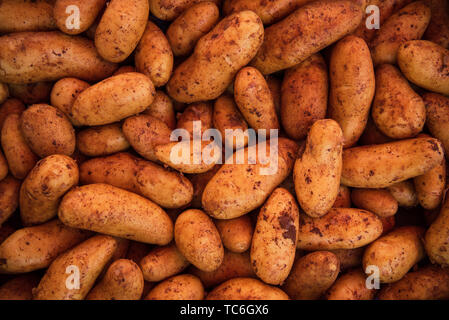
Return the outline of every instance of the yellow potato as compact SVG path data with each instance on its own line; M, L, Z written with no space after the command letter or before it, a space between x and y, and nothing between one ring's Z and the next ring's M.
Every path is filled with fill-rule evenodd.
M106 0L92 0L88 1L80 0L56 0L54 4L53 15L57 27L63 32L72 35L80 34L88 29L94 22L106 3ZM74 12L74 8L68 6L76 6L79 11L79 25L71 25L71 16Z
M328 76L326 63L320 54L313 54L303 62L287 70L282 83L280 116L283 127L286 132L292 139L299 140L305 138L310 127L315 121L325 118L328 101Z
M387 217L395 215L398 209L398 202L388 190L382 189L368 189L360 188L362 189L354 188L351 193L351 199L354 206L361 209L367 210L376 214L380 217Z
M288 68L292 67L300 63L313 54L328 46L344 36L353 32L361 22L363 14L360 6L352 1L348 0L335 0L333 1L315 1L298 9L281 21L269 27L265 31L264 42L251 64L265 75Z
M32 300L32 289L38 285L40 279L38 275L34 274L26 274L15 277L7 282L0 286L0 300Z
M446 155L449 155L449 129L448 131L449 123L449 99L442 95L431 93L425 93L423 97L426 108L427 115L426 116L426 124L431 134L442 142Z
M11 114L16 114L20 115L25 109L25 106L23 102L18 99L14 98L10 98L0 105L0 131L3 127L3 124L8 116Z
M11 0L4 0L0 2L0 34L16 32L33 31L44 31L56 29L55 21L53 17L53 5L51 0L27 0L23 1Z
M224 220L215 220L214 222L220 234L223 244L225 248L232 252L239 253L245 252L250 248L254 230L252 222L249 216L245 215L234 219Z
M414 137L423 129L426 117L426 110L423 100L410 86L408 82L402 75L398 69L391 65L384 64L376 69L376 92L372 109L372 117L377 128L384 134L393 139L401 139Z
M168 215L156 204L138 195L122 189L108 185L99 183L88 185L73 189L65 195L59 207L58 214L61 221L67 225L77 228L90 230L123 238L153 244L164 245L169 243L173 237L173 224Z
M57 80L64 77L73 77L88 81L98 81L112 75L117 65L104 61L98 54L93 43L89 40L78 36L69 36L59 32L25 32L6 35L0 37L0 46L2 49L0 53L0 67L3 71L0 75L0 82L19 84L35 83L36 82Z
M89 128L78 132L76 141L78 150L83 154L92 157L103 156L127 150L130 146L121 129L121 124L118 123Z
M159 119L165 123L170 129L175 129L176 125L176 119L172 101L163 91L157 90L153 101L151 105L141 113L152 116Z
M91 233L68 227L63 224L58 220L54 220L37 226L23 228L18 230L13 233L4 241L0 244L0 273L24 273L48 267L54 259L67 250L88 238Z
M230 15L221 20L212 30L198 41L192 55L176 68L167 85L167 92L174 99L180 102L189 103L215 99L221 95L231 83L236 73L254 57L263 40L263 26L259 17L253 11L242 11Z
M326 215L320 218L312 218L304 214L300 214L300 219L297 248L305 250L320 250L351 249L361 247L377 239L382 234L382 221L374 214L364 210L352 208L332 208Z
M201 102L199 103L193 103L188 106L178 118L177 123L177 128L187 130L190 135L190 139L195 139L194 134L194 130L195 122L199 121L201 126L201 130L199 131L202 136L206 130L212 128L213 124L213 115L214 111L212 105L209 103ZM196 138L199 139L200 137Z
M13 214L18 207L19 203L19 191L21 183L20 181L11 176L7 176L0 181L0 226Z
M429 258L432 263L436 263L444 267L449 266L449 244L447 240L449 236L449 229L448 225L449 219L449 197L447 197L444 203L441 208L440 213L430 226L427 231L425 237L425 249Z
M404 207L413 207L418 205L418 200L414 185L412 180L407 180L392 185L386 188L390 193L397 201L399 206Z
M374 145L350 148L343 151L343 166L341 180L342 184L350 187L367 188L382 188L390 186L394 184L423 174L437 165L442 162L444 152L440 141L433 138L415 138L378 145Z
M361 269L353 269L344 274L337 278L335 282L326 294L326 300L373 300L376 290L367 288L366 283L366 277Z
M204 289L202 284L200 280L196 277L187 273L182 275L175 276L160 283L150 291L148 295L145 298L145 300L203 300L205 295Z
M213 2L218 5L221 3L221 0L149 0L151 13L159 19L169 21L171 21L175 19L186 10L195 4L200 2L209 1Z
M447 22L449 19L449 9L448 2L444 0L427 0L426 3L430 6L431 10L431 17L430 22L426 30L423 39L431 41L449 50L449 26Z
M101 235L97 235L83 242L69 251L67 251L54 260L41 280L37 288L33 290L33 296L34 300L82 300L86 297L96 280L107 263L111 258L117 246L116 240L109 236Z

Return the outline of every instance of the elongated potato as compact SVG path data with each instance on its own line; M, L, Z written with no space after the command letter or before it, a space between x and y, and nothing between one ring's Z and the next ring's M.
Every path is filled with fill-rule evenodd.
M359 189L357 188L352 190L351 195L351 200L355 207L362 209L367 210L376 214L380 217L387 217L392 216L397 213L398 207L398 202L388 190L382 189Z
M189 134L191 139L197 139L201 138L205 131L213 127L213 113L214 111L212 106L210 103L200 102L198 103L193 103L188 106L178 118L177 123L177 129L185 129ZM200 125L200 130L196 131L201 135L198 137L194 137L195 125L198 126Z
M224 220L215 220L214 222L220 234L223 244L225 248L232 252L241 253L246 251L250 248L254 230L251 219L248 215L246 215L234 219Z
M382 234L382 221L374 214L364 210L352 208L332 208L326 215L320 218L312 218L304 214L300 214L300 219L297 248L305 250L320 250L351 249L361 247L377 239Z
M325 118L328 101L328 76L326 63L320 54L314 54L298 65L287 70L283 79L281 90L281 103L280 114L282 125L288 136L295 140L299 140L305 138L310 127L315 121Z
M265 31L264 42L251 64L265 75L269 74L297 65L313 54L328 46L344 36L353 32L361 22L363 14L361 7L355 2L347 0L337 0L333 1L316 1L299 8L283 20L269 27ZM313 16L316 17L313 21L309 18Z
M442 47L430 41L422 40L416 40L414 41L409 41L401 45L398 51L398 64L402 72L409 81L427 90L446 95L449 95L449 68L447 62L449 59L449 50Z
M239 109L246 120L251 127L256 130L264 129L266 130L275 129L279 129L279 123L272 95L267 83L262 74L256 69L252 67L245 67L237 73L234 84L234 95L235 101Z
M426 112L423 100L410 86L408 82L402 75L398 69L391 65L383 64L376 69L376 92L372 109L372 117L377 128L384 134L393 139L401 139L414 137L423 129L425 122Z
M137 264L130 260L124 259L119 259L112 263L108 268L106 273L99 283L92 289L86 297L86 300L140 300L144 287L144 281L142 273Z
M38 284L40 280L39 275L32 273L26 274L15 277L7 282L0 286L0 300L32 300L32 291Z
M262 148L260 144L251 146L240 152L243 157L241 164L236 163L239 158L239 151L233 155L234 163L225 163L208 183L203 193L202 200L203 208L208 214L217 219L232 219L243 215L257 208L262 205L276 187L288 176L293 168L294 162L298 149L297 144L289 139L281 138L269 140L277 144L278 151L277 154L272 154L271 148L267 143L266 150L266 154L268 158L266 164L262 164L260 156L254 163L248 163L248 157L256 158L255 154L258 148Z
M200 210L194 209L190 209L179 215L175 223L174 236L177 248L186 259L198 268L204 271L213 271L217 269L223 261L224 251L223 245L218 231L210 218L205 213Z
M379 281L382 283L391 283L399 280L417 263L425 256L424 246L422 240L425 231L422 227L408 226L396 229L384 236L378 239L368 246L364 253L363 260L363 267L365 271L370 266L376 266L379 270Z
M52 261L62 253L84 240L91 234L88 232L66 226L58 220L54 220L43 224L36 226L19 229L9 236L0 246L0 273L24 273L48 267Z
M399 206L404 207L413 207L418 205L418 200L413 181L407 180L392 185L386 188L390 193L397 201Z
M296 260L291 271L282 288L289 296L291 298L297 300L315 300L320 298L335 281L340 271L340 263L336 255L327 251L315 251L317 252L310 253Z
M0 34L5 33L32 31L41 31L54 30L56 29L55 20L53 16L53 6L52 1L46 0L27 0L23 1L11 0L3 0L0 4Z
M78 132L76 141L78 150L84 155L94 157L103 156L127 150L130 146L121 129L121 124L119 123L112 124L88 128Z
M152 116L159 119L165 123L170 129L175 129L176 125L176 120L175 113L172 100L166 95L163 91L157 90L153 101L151 105L141 113Z
M56 0L54 4L53 15L57 27L63 32L72 35L80 34L88 29L92 25L105 4L107 0L95 0L91 1L75 0ZM68 6L76 6L79 11L79 24L73 24L70 18L73 13L75 8Z
M133 73L126 73L110 77L84 90L77 98L73 104L72 108L73 118L82 125L101 125L113 123L143 111L153 102L155 94L154 86L149 78L142 74L135 72Z
M423 39L431 41L449 50L449 26L446 21L449 21L449 7L447 1L443 0L427 0L426 3L430 6L431 10L431 17L430 22L425 32Z
M116 68L116 65L105 61L100 57L95 49L94 44L89 40L82 37L66 35L60 32L25 32L5 35L0 37L0 46L2 49L0 53L0 69L4 70L0 75L0 82L23 84L57 80L64 77L73 77L88 81L98 81L111 75Z
M207 296L206 300L287 300L289 299L288 295L279 288L267 285L259 280L250 278L245 278L234 278L223 283L211 291Z
M221 3L221 0L150 0L150 9L151 13L159 19L166 21L171 21L175 19L186 10L195 4L200 2L209 1L213 2L218 5Z
M263 40L263 26L259 17L253 11L243 11L227 16L222 20L206 35L199 40L192 55L185 61L177 67L167 84L167 92L174 99L180 102L189 103L207 100L212 100L220 96L231 83L236 73L254 57Z
M358 269L353 269L342 275L338 278L326 294L326 300L373 300L376 292L376 290L367 288L366 283L366 277L362 270L357 268Z
M336 121L329 119L317 120L311 127L307 139L305 150L301 156L296 160L293 175L297 199L301 207L308 216L315 217L320 217L326 214L333 205L337 197L339 191L342 166L343 134L339 125Z
M20 190L20 213L23 224L27 226L46 222L56 216L61 198L69 189L78 184L79 178L79 170L75 160L65 155L56 154L40 160L30 172L22 184Z
M208 2L201 2L192 6L184 11L176 20L172 22L167 30L166 35L175 56L184 56L190 53L194 49L195 45L199 39L210 31L218 21L220 14L218 7L215 3L207 1Z
M444 191L446 186L446 163L445 158L441 163L421 176L414 178L414 184L416 192L417 197L420 205L425 209L429 210L433 210L437 208L440 204L443 198Z
M343 153L343 164L341 180L342 184L350 187L367 188L382 188L390 186L394 184L423 174L437 165L441 162L444 156L444 152L440 141L433 138L415 138L378 145L364 146L345 149Z
M367 122L372 101L374 97L375 87L375 76L370 51L365 41L360 38L352 36L347 36L336 44L332 51L330 63L330 77L329 112L330 117L339 123L343 133L344 141L344 147L349 147L355 144L362 134Z
M431 93L425 93L423 97L426 108L426 125L432 135L441 141L444 147L446 155L449 155L449 99L442 95Z
M32 169L39 158L32 151L25 140L20 129L20 115L12 113L6 118L3 125L1 135L1 143L4 154L7 161L9 170L14 177L18 179L24 179L30 170Z
M205 295L204 289L202 284L200 280L195 276L188 274L181 275L175 276L160 283L150 291L148 295L145 298L145 300L203 300Z
M18 207L19 203L19 191L21 182L13 177L12 176L8 176L0 181L0 226L13 214Z
M55 260L52 263L41 280L37 288L33 290L33 296L34 300L82 300L86 297L102 270L111 258L117 246L116 240L109 236L101 235L97 235L85 241L61 255Z
M11 99L8 99L0 105L0 131L3 127L3 124L7 117L11 114L16 114L20 115L25 109L25 106L23 102L18 99L14 98L9 98Z
M430 226L427 231L425 237L425 249L428 256L432 263L436 263L444 267L449 266L449 245L447 240L449 236L449 229L448 225L449 219L449 197L447 197L444 203L441 208L440 213Z
M59 207L58 214L62 222L69 226L100 232L127 239L148 243L162 245L168 244L173 239L173 223L165 212L157 205L151 201L123 189L100 183L88 185L73 189L65 195Z

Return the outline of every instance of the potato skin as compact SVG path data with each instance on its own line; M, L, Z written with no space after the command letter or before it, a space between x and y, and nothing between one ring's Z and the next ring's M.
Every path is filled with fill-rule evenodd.
M32 169L39 158L32 151L25 140L20 129L20 115L12 113L6 118L3 125L1 135L1 143L4 154L8 164L9 170L14 177L18 179L24 179L30 170Z
M442 47L429 41L422 40L404 42L398 50L398 64L402 72L409 81L427 90L446 95L449 95L449 79L447 61L449 58L449 50Z
M414 184L416 192L417 197L420 205L425 209L429 210L433 210L437 208L440 204L443 198L444 191L446 186L446 162L444 158L441 163L421 176L414 178Z
M75 0L56 0L53 9L53 15L56 24L59 29L63 32L70 35L74 35L79 34L87 30L94 22L100 12L105 5L107 0L95 0L91 1ZM79 28L71 29L67 28L66 21L69 15L66 11L67 7L71 5L74 5L78 7L80 15Z
M19 99L26 104L33 104L45 102L49 101L50 95L52 89L53 83L51 82L35 82L37 83L19 84L11 84L13 83L8 84L10 95L11 96Z
M203 211L195 209L190 209L180 214L176 220L174 229L176 246L181 253L187 260L198 268L204 271L213 271L217 269L223 261L224 251L223 245L218 231L212 221Z
M88 81L98 81L112 75L117 65L104 61L98 54L93 43L89 40L78 36L69 36L59 32L24 32L5 35L0 37L0 45L3 49L0 53L0 68L4 70L0 75L0 82L23 84L57 80L64 77L73 77Z
M182 274L163 281L153 288L145 298L145 300L203 300L205 295L204 289L202 284L200 280L195 276L188 274Z
M65 195L59 207L58 214L61 221L67 225L77 228L90 230L104 233L123 238L146 243L162 245L168 244L173 239L173 224L168 215L156 204L138 195L122 189L105 184L98 183L84 186L73 189Z
M86 300L140 300L144 287L144 279L142 273L137 264L130 260L126 259L120 259L113 262L108 268L106 273L99 283L92 289L86 297Z
M245 215L234 219L224 220L215 220L214 222L220 234L223 244L225 248L232 252L239 253L245 252L250 248L254 230L252 222L248 215Z
M449 132L447 129L449 126L449 98L439 94L431 93L425 93L423 97L426 108L426 125L432 135L441 141L444 147L446 155L449 155Z
M386 64L379 66L376 70L376 92L372 108L372 117L378 129L384 134L393 139L401 139L415 137L423 128L425 123L426 113L424 102L420 96L412 89L407 81L402 75L399 70L391 65Z
M382 188L387 187L399 182L424 174L442 161L444 152L440 141L433 138L415 138L377 145L366 146L350 148L343 151L343 166L341 180L342 184L350 187L367 188Z
M9 170L7 161L2 151L0 149L0 181L4 179L8 174Z
M369 48L363 39L352 36L347 36L336 44L332 50L329 68L330 78L329 111L330 118L338 122L343 131L344 141L344 147L349 147L355 144L362 134L367 122L372 101L374 97L375 87L375 78L373 65Z
M192 55L176 68L167 85L167 92L174 99L180 102L189 103L215 99L221 95L231 83L236 73L253 58L262 43L264 32L262 23L259 17L252 11L242 11L226 17L222 20L207 34L198 41Z
M332 207L335 208L350 208L351 206L351 191L348 187L341 185L340 185L336 200L335 201Z
M78 151L85 155L93 157L104 156L127 150L130 146L129 142L126 139L121 129L121 123L114 123L112 124L88 128L78 132L76 141Z
M54 220L37 226L23 228L16 231L0 244L0 259L5 262L0 264L0 273L24 273L48 267L52 261L65 251L69 249L88 238L89 232L76 229L66 226L58 220Z
M315 300L320 298L335 281L340 271L340 263L336 255L328 251L316 251L303 256L296 260L291 271L282 288L289 296L291 298L297 300Z
M35 274L25 274L16 277L6 282L0 286L0 300L32 300L32 289L38 285L40 278Z
M72 107L73 118L82 125L86 125L91 126L108 124L116 122L145 110L153 102L155 94L154 86L149 78L142 74L134 72L116 75L106 79L84 90L76 99Z
M377 239L382 234L382 224L379 218L374 214L364 210L352 208L332 208L326 215L320 218L311 218L304 214L300 214L300 219L297 248L305 250L320 250L351 249L361 247Z
M23 224L27 226L43 223L53 218L57 215L58 208L61 198L69 189L78 184L79 178L79 170L76 161L69 157L64 155L56 154L47 157L39 161L36 165L30 172L22 184L20 190L20 213Z
M163 91L157 90L153 101L151 105L141 113L152 116L159 119L165 123L169 128L173 130L176 126L176 120L175 113L172 100L166 95Z
M216 164L212 169L206 172L189 176L189 180L190 180L193 186L194 190L193 198L191 204L189 205L193 208L202 208L202 196L205 188L207 184L218 171L222 165Z
M115 0L111 0L106 8L96 29L95 36L95 46L100 54L105 60L116 63L124 61L133 51L136 47L144 32L148 20L149 10L149 4L148 0L129 0L125 1Z
M366 277L361 269L353 269L337 278L335 282L326 294L326 300L373 300L376 291L372 289L368 289L366 286Z
M431 17L430 22L426 30L423 39L431 41L449 50L449 26L446 21L449 21L449 7L447 1L443 0L427 0L426 3L430 6L431 10Z
M223 283L212 290L207 296L206 300L289 300L288 295L279 288L267 285L259 280L250 278L234 278Z
M27 0L23 1L11 0L3 0L0 4L0 34L29 31L43 31L54 30L56 29L55 20L53 17L53 6L52 1L46 0Z
M56 258L52 263L41 280L37 288L33 290L33 300L83 300L87 295L103 269L114 253L117 247L117 241L113 237L102 235L97 235L87 240ZM67 281L70 281L70 272L66 273L68 266L74 266L78 267L80 279L80 289L71 289L67 288Z
M354 31L361 22L363 14L360 6L352 1L346 0L337 0L333 1L316 1L299 8L283 20L265 29L264 43L251 63L256 68L265 75L291 67L300 63L313 54L328 46L342 37ZM318 17L311 22L310 17Z
M8 175L0 181L0 226L13 214L18 207L19 203L19 192L21 181L17 179L10 175Z
M447 240L449 236L449 229L448 224L449 218L449 197L447 197L444 203L441 208L440 213L430 226L427 231L425 235L425 249L427 254L429 258L432 263L436 263L443 267L449 266L449 246Z
M169 26L166 33L167 39L175 56L184 56L190 53L194 48L197 41L211 30L218 21L220 14L219 10L216 4L212 2L200 2L187 9L174 21Z
M362 265L362 260L365 247L358 247L360 248L348 249L342 249L330 250L337 258L340 264L340 270L343 271L357 267L361 267ZM384 230L385 232L385 228L384 226Z
M315 122L311 127L307 138L305 150L295 162L293 174L297 199L302 209L311 217L321 217L326 214L333 205L337 197L340 186L340 179L342 167L343 133L338 123L331 119L323 119Z
M3 127L3 125L7 117L11 114L17 114L20 116L21 113L26 109L24 103L18 99L14 98L9 98L11 99L8 99L0 105L0 132Z
M9 89L8 85L4 83L0 83L0 104L3 104L9 96L10 95L9 90Z
M210 1L215 3L216 5L220 4L222 0L149 0L151 13L159 19L166 21L171 21L177 18L181 14L189 8L193 6L194 4L199 3L206 1Z
M282 125L288 136L295 140L299 140L305 138L310 127L315 121L325 118L328 101L328 76L326 63L320 54L313 54L301 63L287 70L284 76L281 89L281 101L280 116Z
M391 283L399 280L417 263L425 256L424 247L422 241L425 231L422 227L408 226L398 228L394 230L378 239L368 246L364 253L363 260L363 266L364 270L371 265L379 267L379 279L381 283Z
M354 188L351 193L351 199L354 206L361 209L367 210L376 214L380 217L387 217L395 215L398 209L398 203L389 191L384 189L374 189Z
M202 136L206 130L212 128L213 124L213 113L214 111L212 106L210 103L202 102L190 104L182 113L178 118L177 123L177 128L187 130L190 135L190 139L195 139L194 134L194 121L201 121L201 130L200 132Z

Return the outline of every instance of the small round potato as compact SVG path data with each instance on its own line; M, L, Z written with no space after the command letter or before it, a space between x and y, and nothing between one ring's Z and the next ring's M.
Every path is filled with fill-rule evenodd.
M220 234L223 244L225 248L232 252L241 253L246 251L250 248L254 230L252 222L248 215L245 215L234 219L224 220L215 220L214 222Z
M160 283L150 291L148 295L145 298L145 300L203 300L205 295L204 289L202 284L200 280L195 276L188 274L181 275L175 276Z
M78 132L76 138L77 148L83 155L94 157L103 156L127 150L130 146L121 129L122 125L119 123L112 124L88 128Z

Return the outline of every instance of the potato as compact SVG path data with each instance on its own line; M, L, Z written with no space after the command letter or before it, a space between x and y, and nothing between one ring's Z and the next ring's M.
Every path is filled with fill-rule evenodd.
M107 0L82 1L84 0L56 0L54 6L53 11L53 15L56 24L59 29L63 32L68 34L73 35L79 34L85 31L92 25L103 8ZM71 26L69 22L72 22L70 18L73 13L73 9L69 8L69 6L76 6L79 11L79 25Z
M23 1L11 0L3 0L0 4L0 33L6 33L30 31L43 31L56 29L55 21L53 17L53 6L52 1L46 0L27 0Z
M19 191L21 182L10 175L0 181L0 226L15 212L18 207L19 203Z
M274 76L267 76L266 79L267 84L271 92L273 99L277 115L280 116L281 100L281 89L282 83L281 79L278 78Z
M449 99L441 95L432 93L425 93L423 97L426 108L426 125L432 135L441 141L444 147L445 154L449 156Z
M401 139L415 137L423 128L425 123L426 113L424 102L420 96L412 89L407 81L396 68L391 65L384 64L376 69L376 92L372 109L372 117L377 128L384 134L393 139Z
M22 102L18 99L14 98L10 98L0 105L0 131L3 127L3 124L7 117L11 114L17 114L19 115L26 109L24 103Z
M126 259L128 259L138 264L139 264L142 259L149 253L150 249L153 246L143 243L134 241L130 241L127 253L126 254Z
M47 157L39 161L36 165L30 172L22 184L20 190L20 213L23 224L27 226L43 223L55 217L62 197L67 191L78 184L79 178L79 170L75 160L65 155L58 154Z
M6 118L3 125L1 133L1 143L8 165L10 171L13 176L18 179L23 179L34 166L39 159L32 151L25 140L20 129L20 115L12 113Z
M0 181L4 179L5 179L8 174L9 170L7 161L2 151L0 149ZM0 219L1 221L1 217Z
M440 141L433 138L415 138L378 145L364 146L345 149L343 153L343 164L341 180L342 184L350 187L367 188L382 188L390 186L394 184L423 174L437 165L442 161L444 152Z
M256 276L252 268L250 258L249 251L242 253L236 253L226 250L225 249L223 261L219 268L215 270L210 272L201 270L193 266L188 269L188 273L190 273L198 277L206 288L217 286L217 285L234 278L238 278L243 277L248 278Z
M268 131L272 129L279 129L279 123L272 95L267 83L262 74L256 69L252 67L245 67L237 73L234 84L234 95L235 101L238 107L245 119L252 128L256 130L264 129Z
M200 121L200 131L201 136L196 138L196 139L200 139L206 130L212 128L213 124L213 115L214 111L212 105L209 103L202 102L198 103L193 103L188 106L178 118L177 125L177 129L183 129L187 130L190 135L191 139L195 139L194 135L195 122Z
M116 68L115 64L103 60L98 54L93 43L89 40L82 37L66 35L60 32L26 32L24 33L16 33L5 35L0 37L0 46L2 50L0 53L0 67L3 71L0 75L0 82L19 84L35 83L36 82L57 80L64 77L73 77L88 81L98 81L111 75Z
M173 237L173 224L168 215L157 205L151 201L131 192L110 185L98 183L84 186L73 189L65 195L59 207L58 214L61 221L67 225L77 228L90 230L123 238L153 244L164 245L169 243Z
M379 218L374 214L368 211L352 208L332 208L326 215L320 218L312 218L304 214L300 214L300 219L297 248L305 250L320 250L351 249L361 247L377 239L382 234L382 224Z
M291 272L285 282L282 288L289 296L291 298L297 300L315 300L320 298L335 281L340 271L340 264L336 255L327 251L317 251L308 254L296 260Z
M96 29L95 36L95 46L100 54L105 60L116 63L124 61L135 49L144 32L148 20L149 10L149 4L148 0L129 0L125 1L115 0L111 0L106 8Z
M130 146L121 129L121 124L119 123L112 124L88 128L78 132L76 139L77 148L82 154L93 157L99 156L103 156L127 150Z
M73 120L72 106L79 94L90 86L90 84L84 81L74 78L63 78L55 83L51 91L51 98L50 96L51 105L55 107L64 113L69 119L74 126L81 126L74 118Z
M385 135L380 131L379 130L374 123L374 122L370 116L369 118L364 131L358 142L359 145L364 145L381 144L394 141L392 139Z
M365 247L358 247L360 248L348 249L342 249L330 250L337 258L340 264L340 270L343 271L353 268L362 266L362 260Z
M259 280L255 279L241 277L243 278L234 278L223 283L211 291L207 296L206 300L289 300L288 295L280 289L276 287L267 285Z
M234 219L226 220L215 220L214 222L219 232L222 241L225 248L232 252L239 253L245 252L250 248L254 230L252 222L249 216L245 215Z
M37 288L33 290L33 298L36 300L83 300L87 295L104 267L111 258L117 246L116 240L110 236L98 235L87 240L70 250L64 253L54 260L41 280Z
M444 203L441 208L440 213L430 226L427 231L425 235L425 249L427 254L429 258L432 263L436 263L444 267L449 266L449 244L447 240L449 236L449 229L448 225L449 219L449 197L447 197Z
M32 300L32 289L38 285L40 278L35 274L25 274L13 278L0 286L0 300Z
M335 201L332 207L335 208L350 208L351 206L351 192L348 187L341 185L340 185L336 200Z
M398 48L398 64L405 77L411 82L427 90L446 95L449 95L449 75L447 62L449 59L449 50L446 49L432 42L423 40L407 41Z
M107 270L106 274L101 280L89 293L86 297L86 300L140 300L144 287L144 281L142 272L136 264L130 260L124 259L119 259L112 263Z
M122 130L127 140L136 152L146 159L153 161L157 161L155 150L157 145L170 143L171 130L163 121L153 116L141 114L139 115L127 118L123 123Z
M333 1L315 1L298 9L281 21L269 27L265 31L264 42L251 64L265 75L295 66L303 61L313 54L328 46L344 36L353 32L361 22L363 15L361 8L358 4L348 0L337 0ZM317 17L311 21L310 17Z
M449 26L446 21L449 21L449 7L447 1L443 0L427 0L426 3L430 6L431 10L431 17L430 22L426 30L423 39L431 41L449 50Z
M449 275L448 271L437 266L432 266L430 265L409 273L405 275L402 279L394 283L388 285L382 288L378 296L379 300L445 300L449 299Z
M326 294L326 300L373 300L376 290L367 288L366 283L366 277L362 270L357 268L349 271L337 278L335 282Z
M446 183L446 162L444 159L441 163L426 173L420 176L414 178L414 184L416 192L417 197L420 204L424 209L431 210L436 209L440 204L443 198L443 194L445 189Z
M26 104L34 104L39 103L46 102L50 100L50 94L52 89L53 83L51 82L35 82L37 83L21 84L8 84L9 88L10 96L19 99Z
M414 185L412 180L407 180L392 185L387 188L390 193L396 200L399 206L404 207L413 207L418 205L418 200Z
M200 2L209 1L213 2L218 5L220 4L221 0L149 0L151 13L160 20L171 21L175 19L186 10L195 4Z
M222 166L217 164L210 170L206 172L189 176L189 180L190 180L192 184L194 189L193 198L190 204L191 208L202 208L202 196L205 188L207 184L218 171L220 168Z
M66 226L58 220L54 220L37 226L23 228L16 231L7 238L0 246L0 273L24 273L48 267L54 259L62 253L88 238L91 233Z
M169 26L166 33L167 39L175 56L185 56L191 53L199 39L210 31L215 25L218 22L220 14L219 10L216 4L212 2L200 2L187 9L174 21Z
M423 35L430 21L431 11L429 7L422 1L416 1L406 6L391 16L384 22L371 43L373 61L375 65L387 64L395 64L397 60L398 50L401 45L402 44L410 40L420 39Z
M288 136L295 140L299 140L305 138L310 127L315 121L325 118L326 114L328 99L328 76L326 63L320 54L313 54L303 62L287 70L283 79L281 91L281 103L280 114L282 125Z
M163 91L157 90L153 101L151 105L141 113L152 116L159 119L165 123L169 128L173 130L176 126L176 119L172 101Z
M359 189L357 188L352 190L351 195L351 200L355 207L369 211L374 213L380 217L387 217L395 215L398 209L398 202L388 190L382 189L365 189L363 188Z
M311 217L321 217L326 214L333 205L337 197L339 191L342 166L343 135L340 126L336 121L329 119L323 119L315 122L310 129L308 135L304 153L296 160L293 173L297 199L302 209Z
M409 226L398 228L378 239L368 246L364 253L363 260L363 267L365 271L370 265L379 268L379 281L382 283L391 283L399 280L417 263L425 256L424 246L422 240L425 231L422 227Z
M91 126L108 124L116 122L145 110L153 102L155 94L155 89L150 79L144 75L136 72L122 74L108 78L84 90L76 99L72 107L73 118L82 125L86 125Z
M145 300L203 300L205 295L204 289L202 284L200 280L196 277L187 273L182 275L175 276L160 283L153 288L145 298Z
M0 104L3 104L9 96L9 88L7 84L1 83L0 84Z
M263 42L263 26L259 17L253 11L243 11L227 16L222 20L207 34L198 41L192 55L177 67L167 84L167 92L174 99L180 102L189 103L215 99L221 95L231 83L236 73L252 59Z
M375 87L375 76L370 52L368 47L364 40L360 38L352 36L347 36L336 44L332 50L329 69L330 77L329 112L330 117L338 122L343 132L344 142L344 147L349 147L354 145L358 140L362 134L367 122L372 101L374 97Z
M26 109L20 117L20 128L25 140L33 152L42 158L54 154L73 155L75 148L75 134L73 126L65 115L58 109L46 104L35 104Z

